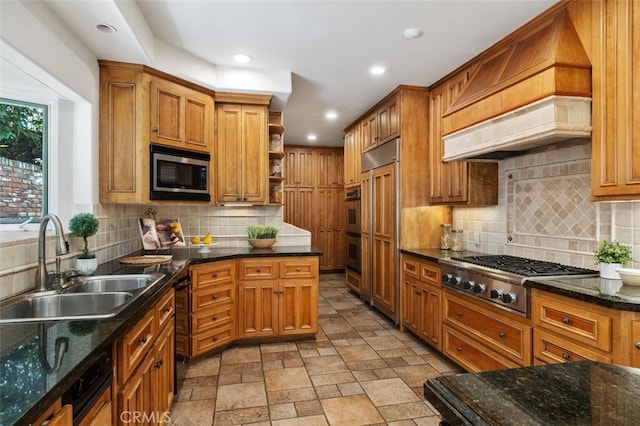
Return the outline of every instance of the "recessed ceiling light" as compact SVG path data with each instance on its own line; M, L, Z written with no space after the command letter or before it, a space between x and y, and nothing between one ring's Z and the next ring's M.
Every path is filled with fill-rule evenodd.
M369 69L370 73L374 75L380 75L384 73L385 73L386 70L385 67L381 66L375 66Z
M325 115L326 118L332 120L337 118L337 113L333 111L328 111Z
M317 136L314 134L310 134L307 136L307 140L312 141L313 141L317 140Z
M239 63L244 64L245 64L249 63L253 61L253 59L251 56L244 54L237 54L235 55L234 56L234 60Z
M117 32L117 29L113 26L108 24L98 23L100 24L96 24L96 28L100 31L104 33L108 33L108 34Z
M423 31L417 28L409 28L403 32L403 37L406 39L410 40L418 38L423 35Z

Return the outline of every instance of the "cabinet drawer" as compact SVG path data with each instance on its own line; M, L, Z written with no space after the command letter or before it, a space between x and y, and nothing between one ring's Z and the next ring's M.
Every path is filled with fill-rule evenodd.
M185 289L186 290L176 291L176 298L175 303L176 311L179 312L188 312L188 302L189 292Z
M171 290L156 304L155 312L156 310L155 319L156 323L155 328L158 332L163 329L164 326L172 320L176 311L175 308L175 291Z
M611 337L613 317L597 310L595 306L559 296L549 297L537 291L534 295L533 312L533 320L536 327L542 327L604 351L610 352L612 347Z
M560 337L544 331L536 329L534 332L534 341L533 348L534 356L547 363L572 362L586 360L598 361L608 363L612 363L612 358L571 342L565 340Z
M196 291L191 294L192 313L197 312L200 310L211 308L217 304L233 302L235 287L231 284L227 284L225 285L220 285L209 288Z
M234 330L231 324L229 324L222 327L211 330L191 337L191 356L195 357L200 354L207 352L218 347L220 347L232 342L234 340L235 336Z
M435 264L425 263L421 262L419 272L420 270L420 277L421 281L439 286L441 285L441 270L439 265Z
M180 333L176 334L176 354L185 357L189 357L189 338L187 335L179 334Z
M281 278L307 278L316 277L318 272L318 258L301 258L294 261L284 261L280 263L280 272Z
M406 275L416 279L420 279L420 265L419 261L413 258L403 255L401 258L401 272Z
M357 293L360 294L361 290L361 275L358 273L347 269L345 274L345 278L347 286Z
M240 280L267 279L278 279L278 262L270 258L268 261L241 261L238 263L239 277Z
M117 361L118 365L117 372L117 378L119 385L125 382L140 363L153 345L154 338L156 334L155 325L155 310L151 310L117 342Z
M209 287L222 283L229 282L233 282L234 278L234 261L229 261L227 262L222 262L211 265L192 267L191 272L192 272L191 289L194 290Z
M188 320L189 322L189 315L185 313L180 313L179 311L176 315L176 332L180 334L183 334L188 335L189 333Z
M528 366L531 362L531 327L504 315L471 303L450 293L445 292L445 300L443 316L444 320L478 339L488 346L517 362L521 365Z
M519 367L520 366L476 341L472 338L459 331L445 325L443 328L443 346L444 354L452 360L463 367L468 371L475 372L506 369Z
M191 315L191 331L193 335L200 333L207 330L220 327L227 323L231 323L235 317L234 313L233 304L229 303L216 305L216 307L205 311L199 311Z

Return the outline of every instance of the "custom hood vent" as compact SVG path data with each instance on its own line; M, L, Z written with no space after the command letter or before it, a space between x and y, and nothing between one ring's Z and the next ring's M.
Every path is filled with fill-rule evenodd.
M591 66L583 46L565 10L517 33L504 42L500 42L483 54L484 58L469 72L469 80L457 98L443 116L444 152L443 161L470 159L498 159L547 144L575 138L591 138Z

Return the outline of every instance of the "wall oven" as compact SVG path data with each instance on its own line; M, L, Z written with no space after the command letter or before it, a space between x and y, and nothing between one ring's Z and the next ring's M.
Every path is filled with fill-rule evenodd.
M206 153L188 151L151 144L150 149L150 200L179 200L210 201L209 175L210 171L210 155Z
M361 236L353 234L346 234L346 266L356 272L360 273L362 265L361 252Z
M345 198L346 222L346 231L347 233L360 235L361 231L361 212L360 208L361 204L360 195L360 188L356 188L348 191Z

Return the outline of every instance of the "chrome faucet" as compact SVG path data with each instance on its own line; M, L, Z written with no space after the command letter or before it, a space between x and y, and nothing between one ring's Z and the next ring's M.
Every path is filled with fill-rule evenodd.
M38 264L36 274L36 279L35 286L39 291L43 291L47 290L48 274L46 267L45 247L46 243L46 229L50 220L53 223L56 234L56 256L60 256L69 253L69 243L65 240L62 224L58 216L51 214L47 214L42 218L39 229ZM59 270L59 261L57 258L56 267ZM60 271L56 269L56 274L60 274Z

